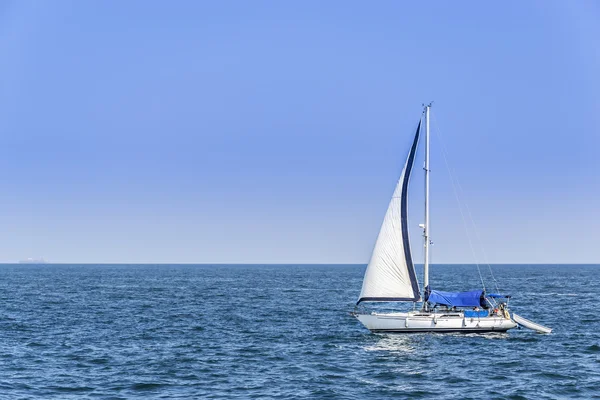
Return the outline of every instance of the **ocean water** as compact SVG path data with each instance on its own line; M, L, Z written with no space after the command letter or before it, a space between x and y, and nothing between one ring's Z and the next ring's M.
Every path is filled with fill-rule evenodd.
M116 399L262 398L401 399L543 399L600 398L600 319L596 300L600 291L600 266L566 265L515 265L493 266L500 288L513 294L512 307L517 313L555 329L551 335L541 335L528 330L513 330L506 334L371 334L349 314L359 293L365 266L323 265L298 266L282 265L0 265L0 399L70 399L91 398ZM442 289L478 289L479 278L475 266L432 266L432 286Z

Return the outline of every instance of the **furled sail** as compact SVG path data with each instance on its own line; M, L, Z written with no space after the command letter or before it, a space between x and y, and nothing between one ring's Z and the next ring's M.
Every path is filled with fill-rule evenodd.
M357 304L363 301L418 301L420 297L419 287L412 259L409 241L408 224L408 209L407 198L409 181L419 140L421 122L419 122L412 145L407 158L405 165L390 202L369 263L366 270L360 296Z

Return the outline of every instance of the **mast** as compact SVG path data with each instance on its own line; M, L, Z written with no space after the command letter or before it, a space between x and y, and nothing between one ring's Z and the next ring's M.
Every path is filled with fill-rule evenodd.
M431 103L425 108L426 126L425 155L425 168L424 166L425 174L425 219L423 231L424 243L424 290L426 293L429 288L429 247L430 243L429 232L429 178L430 169L429 167L430 143L430 113ZM424 307L426 306L425 297L424 295Z

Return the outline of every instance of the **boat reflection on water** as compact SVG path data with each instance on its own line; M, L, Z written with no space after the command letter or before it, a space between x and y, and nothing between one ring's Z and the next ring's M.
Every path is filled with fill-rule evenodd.
M411 335L400 335L383 333L385 334L377 334L375 343L372 343L364 347L364 351L381 351L393 353L399 353L406 354L415 352L421 339L419 334Z

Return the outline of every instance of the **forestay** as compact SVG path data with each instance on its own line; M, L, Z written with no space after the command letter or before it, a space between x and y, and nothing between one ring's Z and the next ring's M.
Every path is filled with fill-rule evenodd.
M418 301L420 297L419 287L412 259L409 241L408 224L408 209L407 198L409 181L419 140L421 123L419 122L412 145L407 158L405 165L390 202L369 263L366 270L360 296L357 304L363 301Z

